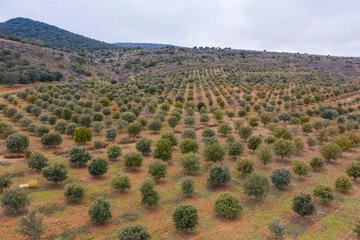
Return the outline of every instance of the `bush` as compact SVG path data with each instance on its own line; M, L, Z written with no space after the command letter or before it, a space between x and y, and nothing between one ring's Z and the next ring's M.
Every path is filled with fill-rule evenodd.
M182 192L188 196L189 196L194 193L195 183L195 182L194 178L190 177L187 178L183 180L181 184Z
M67 174L68 172L67 168L61 163L57 163L55 162L46 167L42 169L42 176L47 180L52 182L57 183L61 182L68 178Z
M92 156L90 152L85 148L84 147L80 147L74 146L76 147L72 147L69 152L70 156L69 162L73 165L80 167L84 166L87 162L91 160Z
M145 156L150 154L151 153L151 149L152 141L151 139L143 138L139 139L136 143L136 146L135 146L137 150L143 154Z
M41 216L36 216L37 210L32 209L34 210L29 211L27 217L23 217L18 220L18 227L15 231L20 234L24 236L28 236L31 239L36 240L41 239L41 237L44 233L44 227L42 221L43 217Z
M335 180L335 185L336 189L337 189L342 192L346 192L350 190L352 187L352 183L351 181L347 176L343 175L339 177Z
M218 133L225 135L226 135L232 132L232 128L229 124L225 123L223 123L219 125L218 129Z
M196 122L196 121L195 117L191 116L186 116L184 120L184 124L190 126L194 125Z
M226 193L221 193L219 197L218 196L215 202L215 212L219 215L223 216L227 218L233 218L239 215L242 209L242 206L240 205L240 201L232 194L228 192L224 192Z
M68 201L75 202L77 202L83 199L85 195L85 189L83 185L79 182L74 182L66 185L64 195Z
M243 144L240 142L231 142L229 145L228 149L227 147L227 153L229 156L233 156L234 158L238 158L237 157L242 155L243 154L245 149Z
M149 180L145 180L142 184L140 189L142 198L141 200L141 204L147 204L148 206L152 206L156 204L159 200L159 194L152 188L154 188L154 184L153 182Z
M198 214L197 213L197 209L192 205L188 205L182 204L175 209L173 213L173 219L175 227L178 230L190 230L194 228L199 222Z
M256 150L256 152L255 152L258 159L262 162L264 166L268 163L272 162L273 160L274 153L272 148L271 145L265 144L261 144Z
M298 175L299 177L307 175L309 172L309 167L305 162L297 160L298 161L294 161L293 169L294 173Z
M360 223L358 223L355 228L354 231L358 238L360 238Z
M112 141L116 139L117 135L116 129L115 128L111 128L107 130L105 136L107 139L107 140Z
M98 177L101 176L107 172L108 168L108 163L105 158L97 157L92 160L88 167L88 171L90 174L90 175Z
M168 165L167 163L159 160L157 160L155 161L150 163L149 166L148 173L153 177L155 181L158 181L160 179L165 177L167 173L167 169Z
M17 212L23 209L30 204L30 199L28 198L28 194L20 188L16 187L17 188L7 190L6 189L2 195L1 201L2 207L8 211Z
M29 168L34 169L41 170L48 165L49 160L43 154L39 152L35 152L31 154L27 161Z
M325 202L325 204L330 202L334 199L334 195L333 191L331 187L326 185L322 185L320 184L315 187L313 191L313 195L316 197L319 197L324 204Z
M65 133L66 129L66 128L68 124L65 120L61 120L57 121L54 127L54 130L61 133Z
M162 122L158 119L157 119L153 120L153 121L149 123L148 128L148 129L153 131L155 134L158 130L159 132L162 128Z
M88 213L90 216L91 221L92 221L96 223L101 224L103 223L112 217L109 200L99 197L93 202L88 211Z
M270 187L269 182L267 177L261 174L257 173L253 173L248 179L246 179L243 185L244 191L246 195L255 197L255 199L260 199L264 197L269 193Z
M37 137L41 137L50 132L50 127L49 127L46 125L36 125L34 132L35 132Z
M216 135L215 133L211 128L207 127L206 127L203 132L202 135L204 138L212 137Z
M312 215L315 211L315 206L313 202L312 201L311 196L310 194L306 194L302 193L299 195L294 197L293 199L292 210L302 216Z
M332 144L331 143L323 145L319 148L319 152L324 159L328 161L332 160L336 160L335 161L342 155L342 151L340 147L336 144Z
M280 237L284 235L285 234L286 226L284 225L282 225L282 223L281 219L278 218L276 219L270 223L268 225L268 229L278 237Z
M181 138L184 139L191 139L196 140L196 133L194 129L185 129L182 134Z
M107 147L107 155L110 160L115 160L122 155L122 147L118 144L114 143L116 144L112 144Z
M12 182L10 177L6 175L2 174L0 176L0 191L2 191L7 188L11 186Z
M75 130L77 128L77 124L73 123L69 123L71 124L68 124L65 131L66 135L70 136L74 136Z
M282 160L285 157L289 157L294 153L295 149L295 147L292 141L281 138L279 138L274 142L273 147L274 152L277 156L281 156Z
M210 171L208 179L207 178L208 183L218 185L224 184L228 183L231 179L231 177L228 166L222 166L216 163L213 163L210 168Z
M270 178L275 187L279 189L283 189L290 184L292 175L290 171L288 169L284 168L281 168L274 170L270 176Z
M0 121L0 138L5 139L10 135L14 133L15 133L15 131L10 123L4 121Z
M80 127L75 129L74 132L74 141L77 143L84 143L92 140L92 131L85 126L84 127Z
M29 147L29 138L27 135L18 133L13 133L6 138L6 148L11 151L16 152L14 151L19 151L19 152L23 151Z
M178 143L177 139L174 132L172 131L165 131L167 132L163 132L161 135L162 140L163 139L167 139L171 142L172 146L176 146Z
M44 135L41 139L41 143L44 147L45 146L55 147L62 144L63 140L61 134L57 132L51 132L49 133Z
M248 148L255 151L262 142L262 138L261 137L256 135L253 135L249 137L247 145Z
M218 162L223 160L226 153L224 148L223 147L223 146L218 143L213 143L211 144L207 144L206 148L204 150L203 154L205 161Z
M118 239L121 240L146 240L151 239L151 236L146 227L137 223L134 224L124 225L126 226L124 226L118 230Z
M198 155L190 152L191 153L184 154L180 156L179 161L180 165L190 174L196 174L196 173L200 168L200 159Z
M197 153L199 148L199 145L196 140L190 139L185 139L180 143L180 147L181 153L185 154L188 153L192 152L193 153Z
M310 164L311 168L314 170L318 170L323 169L325 165L324 166L324 161L319 157L315 157L311 159Z
M236 169L243 175L247 175L253 173L255 165L255 162L250 158L241 158L243 159L239 159L236 163Z
M240 137L246 141L252 134L252 127L247 125L246 126L242 126L239 128L239 132L238 132Z
M127 189L129 189L131 188L131 184L130 180L128 176L124 174L119 174L121 175L116 175L111 178L111 184L112 188L119 190L122 192L123 192Z
M172 152L173 150L171 145L172 145L170 141L166 139L159 139L156 143L155 145L154 158L156 158L160 159L164 161L169 161L172 157Z
M356 181L359 176L360 178L360 161L354 161L348 165L346 171L346 172L349 177L353 177L355 180Z
M127 130L126 130L130 137L131 136L136 136L140 134L142 130L142 125L139 123L131 123L133 124L129 124L127 128Z
M142 154L138 152L130 152L124 155L124 163L125 167L130 169L135 170L136 168L140 168L142 166L143 158Z

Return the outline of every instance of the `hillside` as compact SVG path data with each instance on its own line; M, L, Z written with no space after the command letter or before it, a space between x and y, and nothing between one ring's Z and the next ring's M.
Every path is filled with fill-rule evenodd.
M41 41L46 44L49 44L53 46L58 48L71 50L76 51L90 51L94 50L103 49L116 48L116 46L103 42L99 41L73 33L45 23L25 18L14 18L0 24L0 33L7 35L13 35L25 39L29 41Z
M114 44L123 48L134 48L151 49L157 48L170 47L178 47L170 44L166 44L150 43L140 43L122 42L114 43Z

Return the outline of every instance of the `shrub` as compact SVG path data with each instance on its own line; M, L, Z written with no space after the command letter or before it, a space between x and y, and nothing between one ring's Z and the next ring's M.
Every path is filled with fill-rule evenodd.
M177 139L174 132L172 131L166 131L167 132L163 132L161 135L162 140L163 139L167 139L171 142L172 146L176 146L178 144Z
M325 203L325 204L330 202L334 199L334 195L333 191L331 187L326 185L322 185L320 184L315 187L313 191L313 195L320 198L323 203Z
M225 135L226 135L232 132L232 128L229 124L225 123L223 123L219 125L218 129L218 133Z
M15 131L10 123L4 121L0 121L0 138L5 139L10 135L14 133L15 133Z
M29 138L27 135L18 133L13 133L6 138L6 148L11 151L23 151L29 147Z
M310 164L311 168L314 170L318 170L323 169L325 165L324 166L324 161L319 157L315 157L311 159Z
M128 152L130 153L126 153L123 158L124 160L124 166L129 169L135 170L136 168L140 168L142 166L143 158L142 154L138 152Z
M58 121L57 121L54 127L54 130L59 132L61 133L65 133L66 129L66 128L68 124L65 120L60 120Z
M196 140L190 139L185 139L180 143L180 147L181 153L185 154L188 153L192 152L193 153L197 153L199 148L199 145Z
M85 195L85 189L83 185L79 182L74 182L66 185L64 195L68 201L75 202L77 202L83 199Z
M190 230L194 228L199 222L198 214L197 213L197 209L192 205L188 205L182 204L175 209L173 213L173 219L175 227L178 230Z
M9 211L16 212L23 209L30 204L30 199L28 198L28 194L20 188L16 187L17 188L5 190L3 194L2 193L1 203L3 208Z
M196 174L196 173L200 168L200 159L198 155L194 153L190 152L191 153L187 153L180 156L179 161L180 165L190 174Z
M108 168L108 163L105 158L97 157L92 160L88 167L88 171L90 174L90 175L98 177L101 176L107 172Z
M70 136L74 136L75 130L77 128L77 124L73 123L69 123L71 124L68 124L65 131L66 135Z
M2 174L0 176L0 191L2 191L7 188L11 186L12 182L10 177L6 175Z
M279 189L283 189L290 184L292 175L290 171L288 169L284 168L281 168L274 170L270 176L270 178L275 187Z
M336 144L332 144L331 143L323 145L319 148L319 152L324 159L328 161L332 160L336 160L335 161L342 155L342 151L340 147Z
M256 135L253 135L249 137L247 145L248 148L255 151L262 142L262 138L261 137Z
M153 120L148 126L148 129L153 131L155 134L158 130L159 132L162 128L162 122L158 119Z
M295 146L293 145L292 141L281 138L279 138L274 142L273 147L274 152L277 156L281 156L282 160L285 157L289 157L292 155L295 150Z
M213 163L210 168L210 171L208 179L207 178L208 183L218 185L224 184L228 183L231 179L231 177L228 166L222 166L216 163Z
M299 177L307 175L309 172L309 167L305 162L297 160L298 161L294 161L293 169L294 173L298 175Z
M74 141L77 143L84 143L92 140L92 131L85 126L84 127L80 127L75 129L74 132Z
M337 189L342 192L346 192L350 190L352 187L352 183L351 181L347 176L343 175L339 177L335 180L335 185L336 189Z
M128 125L127 130L126 130L130 137L131 136L136 136L140 134L142 130L142 125L139 123L132 123Z
M204 138L212 137L216 135L215 133L211 128L207 127L206 127L203 132L202 135Z
M360 238L360 223L358 223L353 231L354 231L358 238Z
M156 143L155 145L154 158L156 158L160 159L164 161L169 161L172 157L172 152L173 150L171 145L172 145L170 141L166 139L159 139Z
M231 142L229 145L228 149L227 147L227 154L230 156L232 156L236 158L239 156L241 156L244 152L245 148L244 150L244 145L240 142Z
M142 184L140 189L142 198L141 201L142 204L147 204L148 206L152 206L156 204L159 200L159 194L152 188L154 188L154 184L153 182L149 180L145 180Z
M223 146L218 143L213 143L211 144L207 144L206 148L204 149L203 154L205 161L218 162L223 160L226 153L224 148L223 147Z
M285 234L286 226L284 225L282 225L282 223L281 219L278 218L268 224L268 229L278 237L280 237L284 235Z
M178 124L179 122L179 118L175 116L170 116L168 120L168 123L171 128L175 128Z
M116 175L111 178L111 184L112 188L119 190L122 192L123 192L127 189L129 189L131 188L131 184L130 180L128 176L124 174L119 174L121 175Z
M246 126L242 126L239 128L239 132L238 132L240 137L246 141L252 134L252 127L247 125Z
M37 137L41 137L50 132L50 127L49 127L46 125L36 125L35 130L34 130L36 134Z
M160 179L165 177L167 173L167 169L168 165L167 163L159 160L157 160L155 161L150 163L149 166L148 173L153 177L155 181L158 181Z
M239 215L242 209L242 206L240 205L240 201L232 194L228 192L224 192L226 193L221 193L219 197L218 196L215 202L215 212L219 215L223 216L227 218L233 218Z
M292 210L302 216L312 215L315 211L315 206L313 202L312 203L311 195L309 194L300 193L300 195L294 197L293 199Z
M61 134L57 132L51 132L49 133L44 135L41 139L41 143L44 147L45 146L55 147L62 144L63 140Z
M194 178L190 177L184 179L181 184L182 192L188 196L189 196L194 193L195 183L195 182Z
M248 179L246 179L243 185L244 191L248 196L254 196L256 200L257 199L260 199L264 197L269 193L270 187L269 182L267 177L261 174L257 173L253 173Z
M243 175L247 175L253 173L255 165L255 162L250 158L241 158L243 159L239 159L236 163L236 169Z
M272 162L273 160L274 153L272 148L271 145L266 144L262 144L256 149L256 153L255 151L257 157L264 165L264 166L268 163Z
M68 172L67 168L61 163L57 163L55 162L46 167L42 169L42 176L47 180L52 182L57 183L61 182L68 178L67 174Z
M184 139L191 139L196 140L196 133L194 129L185 129L182 134L181 138Z
M114 143L116 144L112 144L107 147L107 155L110 160L115 160L122 155L122 147L118 144Z
M196 121L195 117L191 116L186 116L184 120L184 124L190 126L194 125Z
M348 165L346 171L346 172L349 177L353 177L355 180L356 181L359 176L360 178L360 161L354 161Z
M72 147L69 152L70 156L69 162L73 165L80 167L84 166L87 162L91 160L92 156L91 154L86 148L82 147L78 147L74 146L76 147Z
M48 165L49 160L43 154L39 152L35 152L31 154L27 161L29 168L34 169L41 170Z
M36 216L37 210L33 209L34 210L29 211L27 217L23 217L18 220L18 227L15 231L20 234L24 236L28 236L31 239L36 240L41 239L41 237L44 233L44 227L42 221L43 217L41 216Z
M91 221L92 221L96 223L101 224L103 223L112 217L109 200L105 199L101 197L98 197L92 204L89 209L88 212L88 213L90 216Z
M118 230L118 239L121 240L147 240L151 239L151 236L146 227L137 223L133 224L131 224L123 226L123 227Z
M105 135L107 139L107 140L112 141L116 139L117 135L116 129L115 128L111 128L107 130Z
M140 152L145 156L145 155L149 155L151 153L151 149L152 141L153 140L149 139L142 137L144 138L139 139L136 143L136 149Z

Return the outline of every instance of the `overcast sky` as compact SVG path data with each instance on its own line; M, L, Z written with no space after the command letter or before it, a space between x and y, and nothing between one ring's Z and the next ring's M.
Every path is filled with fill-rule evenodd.
M45 22L73 32L110 43L119 42L140 42L167 43L185 47L202 46L229 47L243 49L324 54L347 56L360 56L360 0L354 0L188 0L75 0L0 0L0 22L16 17L25 17Z

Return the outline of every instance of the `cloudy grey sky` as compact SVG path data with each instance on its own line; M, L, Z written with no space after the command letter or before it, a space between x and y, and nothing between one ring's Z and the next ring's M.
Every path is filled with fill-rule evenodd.
M144 42L167 43L187 47L198 46L233 47L231 48L325 54L347 56L360 56L360 0L354 0L188 0L45 0L0 0L0 22L16 17L26 17L45 22L76 33L107 42Z

